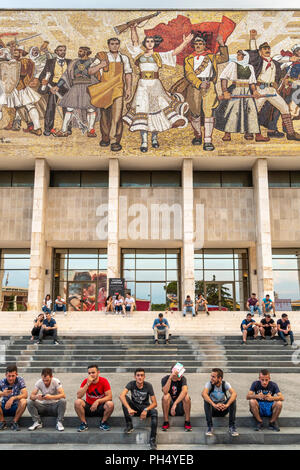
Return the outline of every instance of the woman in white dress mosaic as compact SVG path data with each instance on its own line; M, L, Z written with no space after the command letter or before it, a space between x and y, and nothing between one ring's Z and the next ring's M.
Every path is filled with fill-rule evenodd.
M172 94L167 92L159 78L159 70L164 65L176 67L176 57L187 45L192 39L194 35L183 36L183 41L178 47L171 51L165 52L155 52L155 50L163 40L160 36L146 37L142 43L144 50L140 46L137 32L135 24L131 28L131 36L132 44L127 46L129 52L135 61L135 65L139 68L139 78L135 94L127 112L123 119L129 126L129 130L133 132L140 131L141 137L141 145L140 150L147 153L148 147L148 132L152 133L151 143L153 148L159 148L158 133L174 128L182 128L186 127L188 123L187 119L184 115L188 110L188 105L180 93Z

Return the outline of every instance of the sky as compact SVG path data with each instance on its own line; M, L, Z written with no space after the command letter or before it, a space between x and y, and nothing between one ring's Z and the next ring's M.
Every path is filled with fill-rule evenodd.
M43 8L48 9L67 8L76 9L100 9L104 8L115 9L141 9L141 0L127 0L126 2L119 0L61 0L52 0L51 2L44 0L27 0L26 4L23 0L12 0L8 3L0 2L0 7L5 9L10 8L34 8L39 9ZM299 8L299 1L295 0L266 0L253 0L246 2L242 2L239 0L211 0L209 3L209 8L232 9L253 9L257 8L261 9L266 8L276 9L291 8ZM144 3L142 7L149 9L182 9L183 4L181 0L164 1L158 0L152 0L151 3ZM196 4L195 0L185 0L184 5L184 9L192 8L197 9L207 8L208 4L202 1Z

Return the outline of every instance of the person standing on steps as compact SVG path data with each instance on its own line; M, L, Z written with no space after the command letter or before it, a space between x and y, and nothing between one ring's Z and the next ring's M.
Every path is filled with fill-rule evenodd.
M249 400L250 410L255 420L255 430L259 431L263 429L263 422L262 417L270 417L269 425L269 429L279 433L280 430L277 420L282 410L282 403L284 398L276 383L271 381L270 372L266 369L262 369L259 374L259 380L252 383L250 390L247 395L246 399Z
M122 404L122 407L126 423L125 433L129 434L134 431L132 423L132 416L139 416L141 420L145 420L148 416L151 418L150 450L156 450L157 448L156 440L158 415L157 410L157 401L151 383L145 381L145 370L141 368L136 369L134 374L135 380L130 381L123 390L119 397ZM131 394L131 400L127 395L130 390Z
M233 438L239 435L236 429L235 423L236 411L236 402L237 394L228 382L223 380L223 370L216 368L211 371L210 381L206 383L205 387L202 393L202 396L204 400L204 407L207 424L207 429L206 436L213 436L213 424L212 417L225 417L229 412L229 433ZM228 393L231 395L228 397Z

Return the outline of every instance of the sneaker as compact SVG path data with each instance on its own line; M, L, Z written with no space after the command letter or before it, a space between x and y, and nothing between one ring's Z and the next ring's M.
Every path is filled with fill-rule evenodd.
M1 422L0 423L0 431L1 431L7 428L6 423L7 422L3 421Z
M241 344L242 345L246 345L246 341L242 341Z
M185 431L188 432L192 431L192 427L190 421L185 421L184 426Z
M213 430L212 426L208 426L206 433L206 436L213 436Z
M269 429L273 431L278 432L280 431L280 429L276 422L269 422Z
M254 429L256 430L254 431L261 431L263 428L263 422L256 421L256 424Z
M87 423L81 422L81 423L78 429L76 430L79 432L87 431L88 430L88 426Z
M284 343L284 346L288 346L288 342L286 340Z
M42 423L39 421L35 421L28 429L29 431L33 431L37 429L39 429L43 427Z
M167 431L168 430L170 426L169 422L164 422L162 426L162 431Z
M158 340L155 340L155 344L158 344Z
M43 341L39 340L35 343L38 344L42 344L42 342Z
M99 429L105 431L110 431L111 429L111 427L105 422L101 422L99 426Z
M292 349L296 349L299 347L294 343L291 345Z
M59 342L57 341L53 341L54 346L55 345L59 345Z
M229 432L232 437L240 436L239 435L239 434L236 429L235 426L231 426L230 428L229 426Z
M64 427L61 421L57 421L56 428L56 430L62 432L60 431L64 431Z
M20 431L20 427L18 423L13 421L11 424L10 429L13 431Z
M153 450L157 450L156 438L155 440L155 438L151 438L150 441L150 449Z
M124 431L124 433L129 434L133 432L134 430L132 423L127 423L126 427Z

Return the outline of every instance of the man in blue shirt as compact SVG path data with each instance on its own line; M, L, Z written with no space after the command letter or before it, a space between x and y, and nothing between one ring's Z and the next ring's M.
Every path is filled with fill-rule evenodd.
M242 344L246 344L247 338L252 336L255 340L257 338L259 330L258 329L259 324L255 322L255 321L252 317L251 313L246 314L246 319L243 320L241 324L241 329L243 337Z
M51 313L47 313L39 334L39 339L38 344L41 344L43 339L44 339L44 336L52 336L53 338L53 344L59 344L57 340L57 328L56 321L51 317Z
M158 333L164 333L165 335L165 343L169 345L169 329L170 327L168 322L167 319L163 318L163 314L161 312L156 319L154 321L152 328L154 332L155 343L158 344Z
M18 422L20 418L26 409L28 393L27 392L25 383L23 377L18 377L17 366L15 365L11 365L6 367L6 377L0 381L0 396L1 400L0 413L0 430L4 430L6 426L5 416L9 416L14 418L11 424L11 428L14 432L20 430Z
M275 310L275 306L269 295L267 294L265 298L262 301L263 313L266 314L271 312L272 310L273 312L273 317L276 317Z

